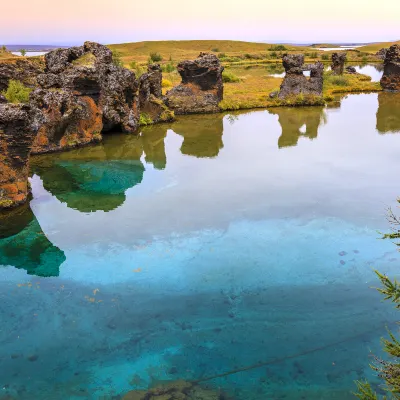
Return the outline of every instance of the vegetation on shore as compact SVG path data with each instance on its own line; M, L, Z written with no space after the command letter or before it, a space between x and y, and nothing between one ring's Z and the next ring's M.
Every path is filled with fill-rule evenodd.
M400 399L400 340L392 332L388 330L389 338L382 338L382 345L383 349L389 358L385 360L375 356L374 361L371 367L377 374L384 384L382 388L387 394L383 396L379 396L372 388L368 382L357 381L358 392L354 394L361 400L391 400ZM376 271L377 276L381 283L382 287L377 289L384 297L384 299L392 302L398 310L400 307L400 282L395 279L391 280L387 276ZM393 243L400 248L400 218L389 208L388 219L393 228L391 232L383 235L382 239L388 239L395 242ZM400 199L397 200L400 204Z
M369 44L365 46L358 48L358 50L362 52L375 54L377 52L381 49L384 48L388 48L393 45L395 44L399 44L400 46L400 39L399 41L391 42L384 42Z
M8 86L7 90L3 91L2 93L9 103L15 103L13 104L22 103L27 103L29 100L29 96L32 89L28 88L29 87L24 86L24 84L17 80L10 80Z

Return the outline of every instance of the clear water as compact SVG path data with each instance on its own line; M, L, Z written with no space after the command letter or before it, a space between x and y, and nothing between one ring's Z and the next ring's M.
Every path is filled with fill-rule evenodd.
M26 57L41 56L46 54L48 52L46 51L27 51L25 55ZM12 52L12 54L20 56L22 55L20 51L15 51L17 52Z
M400 165L400 98L396 94L347 95L336 108L280 108L235 114L182 117L174 124L144 128L140 136L115 134L106 136L103 144L64 153L35 157L32 162L32 200L28 206L0 219L0 345L0 399L117 399L129 390L144 389L162 380L206 380L202 383L223 389L236 400L284 399L351 399L355 380L367 377L376 381L368 366L370 351L380 355L379 338L385 334L385 325L395 329L396 313L370 286L376 285L373 267L395 276L400 258L393 244L378 239L378 230L388 229L384 216L386 206L392 205L399 194L396 184Z

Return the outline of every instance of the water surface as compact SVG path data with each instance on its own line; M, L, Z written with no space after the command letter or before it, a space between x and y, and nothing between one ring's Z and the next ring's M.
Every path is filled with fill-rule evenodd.
M373 267L392 275L397 272L399 257L393 244L378 239L378 230L388 229L383 213L399 194L396 186L400 146L399 96L394 94L349 95L333 108L279 108L226 115L180 117L177 123L144 128L139 136L109 133L102 144L68 152L39 156L32 159L32 200L28 206L0 218L0 317L1 398L30 399L114 399L132 389L144 389L162 380L207 380L203 383L225 391L235 399L351 399L355 379L375 379L368 366L370 352L380 353L379 337L385 334L385 324L395 329L396 313L369 287L377 284L372 271Z

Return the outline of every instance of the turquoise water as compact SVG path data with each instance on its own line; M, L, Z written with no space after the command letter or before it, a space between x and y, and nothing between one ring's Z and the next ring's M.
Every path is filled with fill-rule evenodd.
M379 338L385 334L385 325L395 329L396 313L371 287L377 284L372 268L396 276L400 256L390 242L379 240L379 230L388 230L384 209L394 204L399 192L396 182L400 163L400 127L398 94L349 95L329 108L275 109L224 115L181 117L177 123L144 128L139 137L117 134L106 136L103 144L63 153L35 157L32 161L32 200L28 206L0 218L0 345L0 399L117 399L129 390L144 389L160 381L201 380L204 385L223 390L234 399L249 400L274 399L351 399L355 379L376 379L368 366L371 353L380 354Z

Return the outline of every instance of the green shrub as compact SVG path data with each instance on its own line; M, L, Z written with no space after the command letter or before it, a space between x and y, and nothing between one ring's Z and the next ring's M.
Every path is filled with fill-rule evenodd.
M226 54L224 53L219 53L218 56L218 58L226 58Z
M210 51L218 53L220 50L218 48L214 48Z
M272 47L268 50L273 51L285 51L288 49L283 45L276 45L274 46L270 46Z
M113 51L112 56L113 64L120 67L123 67L123 63L121 57L121 53L117 51Z
M247 59L252 59L253 58L251 54L247 53L243 55L245 56L244 57Z
M171 81L166 79L162 79L162 87L165 88L172 87L173 85Z
M318 58L318 53L316 52L311 52L310 54L310 58L314 58L312 59Z
M334 76L332 75L330 79L332 85L339 86L347 86L349 85L349 81L347 77L343 76Z
M273 58L277 58L278 57L278 53L277 55L276 51L272 51L270 54L270 57Z
M323 60L329 60L330 58L328 54L323 54L321 58Z
M155 63L155 62L159 62L163 60L162 56L157 52L152 52L154 53L150 53L150 60Z
M27 103L29 100L29 96L32 89L29 88L23 85L24 84L19 81L15 80L10 80L9 83L7 90L2 93L9 103Z
M25 56L27 52L25 49L20 49L21 56Z
M171 63L167 63L169 64L162 65L162 67L161 67L163 72L170 73L174 71L175 70L175 66Z
M132 69L135 73L136 77L139 77L145 73L145 69L140 66L137 62L133 61L129 64L130 69Z
M153 124L153 121L149 115L145 113L141 113L140 116L139 120L139 124L142 126L145 126Z
M240 78L231 72L224 70L222 74L223 82L226 83L235 83L240 82Z

